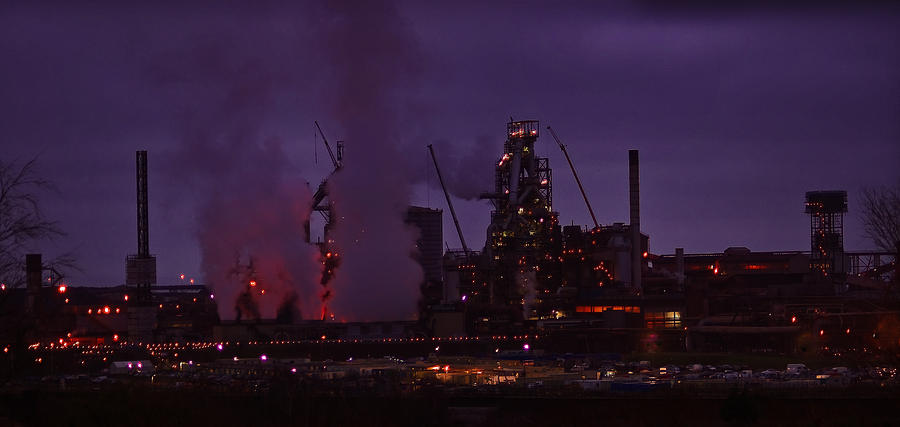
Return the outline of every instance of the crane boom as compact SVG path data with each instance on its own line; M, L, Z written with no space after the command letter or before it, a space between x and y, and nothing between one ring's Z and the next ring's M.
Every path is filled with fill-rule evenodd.
M568 163L573 173L574 177L583 197L596 228L599 228L599 224L580 180L564 144L560 140L556 134L550 126L547 126L547 128L559 146L565 156Z
M336 157L321 128L317 121L314 121L315 125L323 139L323 140L334 166L335 170L340 169L341 164Z
M465 254L467 259L469 255L469 251L462 232L450 197L445 185L437 162L435 153L431 144L426 147L428 147L443 191L451 213L457 232Z

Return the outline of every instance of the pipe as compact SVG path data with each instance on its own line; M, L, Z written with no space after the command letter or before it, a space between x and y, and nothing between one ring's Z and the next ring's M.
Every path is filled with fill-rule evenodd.
M642 255L640 225L640 205L639 182L639 154L638 150L629 150L629 182L630 216L631 242L632 246L631 255L632 289L639 294L642 292L641 283L642 267Z
M684 285L685 279L684 249L685 248L676 248L675 253L677 269L677 281L678 285Z

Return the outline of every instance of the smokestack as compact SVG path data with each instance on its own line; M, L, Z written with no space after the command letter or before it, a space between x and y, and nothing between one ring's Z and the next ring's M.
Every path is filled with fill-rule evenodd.
M39 300L42 277L42 254L26 254L26 270L27 312L30 314L35 314Z
M676 248L675 251L677 270L677 282L679 285L683 285L685 281L684 251L684 248Z
M156 260L154 256L150 255L149 248L148 193L147 152L142 150L136 152L137 238L137 255L126 256L126 279L125 284L137 286L136 303L149 303L151 293L150 288L152 284L156 283Z
M149 257L149 229L148 212L147 151L136 151L136 173L137 195L137 215L138 257L143 258Z
M635 292L641 293L642 257L640 226L640 206L639 183L639 163L638 150L629 150L629 185L630 207L630 223L632 248L631 257L632 287Z

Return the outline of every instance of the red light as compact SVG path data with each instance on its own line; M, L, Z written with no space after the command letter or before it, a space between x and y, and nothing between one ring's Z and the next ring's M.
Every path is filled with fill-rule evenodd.
M88 309L87 312L88 314L92 314L92 309Z
M185 274L181 273L183 274L180 274L180 279L183 280L185 279Z
M645 251L644 253L643 251L643 257L646 258L648 257L649 253Z
M115 311L117 314L120 313L120 309L118 308L116 308Z
M59 285L58 290L59 293L65 293L67 289L66 285L62 284L63 285Z
M851 333L851 329L849 328L847 328L845 332L846 334L850 334Z
M792 316L791 319L791 323L795 323L797 322L797 318L796 316Z
M114 334L113 337L113 341L117 341L119 340L119 336L116 334Z
M249 284L251 287L255 287L257 284L257 282L255 281L250 281Z
M820 328L819 335L822 336L824 335L824 330L821 330Z
M124 301L126 301L126 303L129 299L129 297L126 293L124 296Z
M110 308L107 306L106 305L103 309L103 311L105 314L109 314L110 312Z

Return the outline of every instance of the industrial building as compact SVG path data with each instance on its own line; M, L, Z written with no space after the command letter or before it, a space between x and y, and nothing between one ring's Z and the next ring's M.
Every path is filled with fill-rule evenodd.
M648 236L640 231L639 155L635 149L628 152L629 174L630 222L602 225L561 227L552 205L552 173L547 159L537 155L535 144L541 133L537 121L508 122L506 139L495 169L495 191L483 196L494 204L483 251L462 250L445 252L443 302L432 306L426 322L434 334L542 333L545 338L568 351L739 351L793 353L797 352L874 351L898 346L898 300L896 252L846 252L843 247L843 214L848 211L845 191L814 191L806 194L805 210L810 216L811 252L756 252L738 246L715 254L685 254L681 247L668 256L650 253ZM593 211L565 147L548 128L565 154L593 218Z
M408 339L426 337L541 336L541 346L551 352L718 351L793 353L840 353L896 351L900 343L897 252L853 252L843 249L843 216L847 211L846 191L814 191L807 193L804 208L810 219L810 251L758 252L735 246L718 253L690 254L677 247L673 254L651 253L649 236L641 230L639 152L628 151L629 222L599 224L564 145L550 127L546 128L564 153L594 222L591 226L561 225L553 206L552 173L548 158L539 155L540 122L528 120L507 122L504 144L499 145L492 191L481 196L492 205L484 244L479 251L468 248L442 176L433 147L429 147L462 248L444 251L443 210L409 206L404 221L417 230L416 247L412 254L424 271L419 322L335 322L327 318L328 286L336 270L341 268L339 252L330 238L333 204L327 200L327 178L318 188L311 207L325 218L325 241L318 242L322 255L322 315L312 319L263 319L249 312L236 321L221 322L216 313L217 299L207 287L156 284L156 259L150 252L148 220L147 153L137 152L137 254L127 256L125 285L110 288L68 287L47 278L39 254L27 256L27 288L0 290L2 320L17 319L17 327L0 330L2 342L105 343L121 341L144 342L314 340L323 336L344 339ZM335 156L323 135L336 171L342 167L342 143Z

